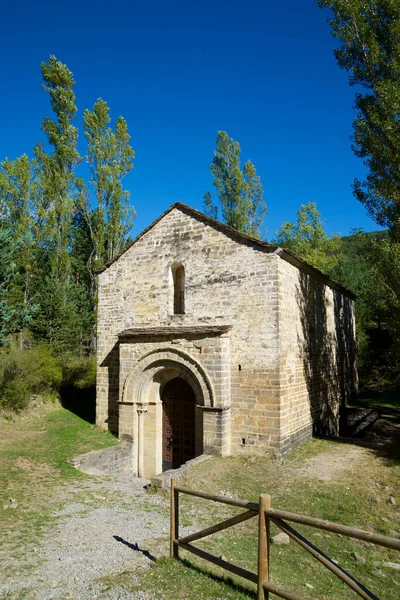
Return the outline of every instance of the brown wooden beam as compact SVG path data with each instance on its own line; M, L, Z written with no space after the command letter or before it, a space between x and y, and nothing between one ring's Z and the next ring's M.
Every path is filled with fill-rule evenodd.
M175 540L175 545L176 545L222 568L252 582L257 583L257 575L247 570L232 564L205 551L195 547L189 544L182 544L179 540Z
M297 514L275 509L266 509L266 515L287 521L290 521L343 535L347 537L358 539L382 546L400 551L400 540L386 536L361 530L355 527L350 527L325 520Z
M186 544L213 534L223 530L257 516L255 512L251 511L247 511L244 513L242 513L226 520L195 533L189 535L179 539L180 542Z
M298 544L326 567L330 571L335 574L338 578L365 600L378 600L380 599L354 578L342 568L334 563L331 559L289 525L282 520L273 518L272 521Z
M269 591L278 596L286 600L308 600L303 597L298 595L295 593L284 590L281 586L267 582L263 586L266 591Z
M258 503L250 502L243 500L208 494L204 492L196 491L179 487L175 488L178 492L197 497L234 506L242 508L246 508L251 511L258 512Z

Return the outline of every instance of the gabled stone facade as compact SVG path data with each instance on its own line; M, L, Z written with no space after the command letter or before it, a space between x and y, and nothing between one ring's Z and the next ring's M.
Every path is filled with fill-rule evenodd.
M99 274L97 416L97 426L113 430L132 446L132 473L150 478L174 463L188 458L184 446L197 456L203 453L229 454L274 452L281 456L315 433L338 434L340 409L357 391L354 303L351 294L283 249L245 236L179 203L174 205ZM175 379L185 380L193 392L193 404L181 411L186 398L163 397L168 382ZM196 441L191 446L187 431Z

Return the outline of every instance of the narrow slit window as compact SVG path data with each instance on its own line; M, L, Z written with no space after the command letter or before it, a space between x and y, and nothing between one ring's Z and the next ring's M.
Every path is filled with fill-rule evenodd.
M176 264L171 267L172 274L173 292L173 314L185 314L185 271L183 265L179 264Z

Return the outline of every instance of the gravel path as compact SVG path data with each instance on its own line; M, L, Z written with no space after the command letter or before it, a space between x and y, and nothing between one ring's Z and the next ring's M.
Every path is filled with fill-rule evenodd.
M148 482L139 479L129 480L113 476L92 478L68 490L67 495L70 499L57 514L56 522L40 539L40 547L26 546L19 557L1 557L0 598L16 600L86 600L96 598L115 600L151 600L144 592L128 593L122 586L114 583L111 588L104 579L124 571L150 567L155 558L166 553L169 530L168 501L160 496L146 493L143 486Z

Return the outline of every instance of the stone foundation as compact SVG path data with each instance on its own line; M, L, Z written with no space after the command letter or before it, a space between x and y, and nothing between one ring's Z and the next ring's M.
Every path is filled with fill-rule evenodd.
M91 475L101 475L109 473L119 473L129 475L133 475L132 464L132 444L125 442L120 442L118 445L103 449L86 453L73 458L67 462L78 470Z

